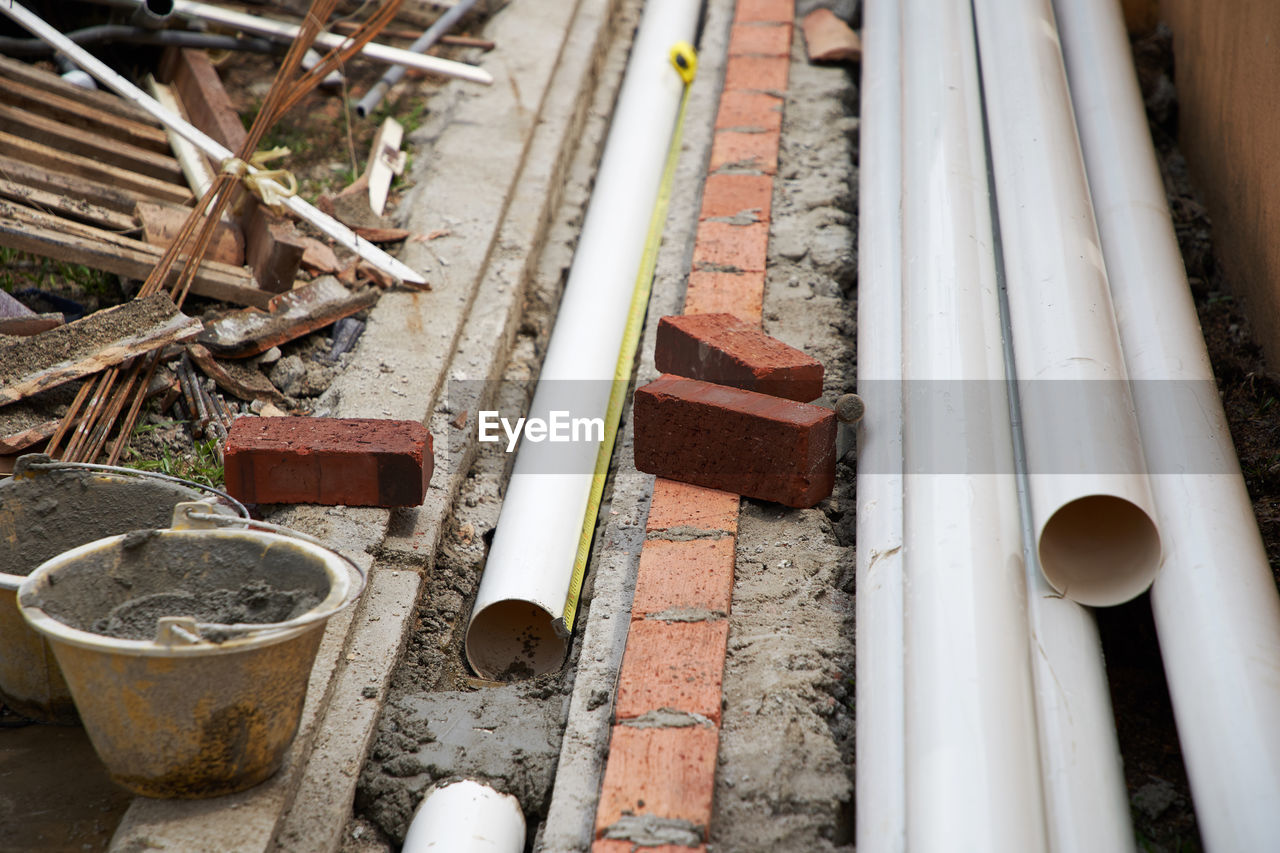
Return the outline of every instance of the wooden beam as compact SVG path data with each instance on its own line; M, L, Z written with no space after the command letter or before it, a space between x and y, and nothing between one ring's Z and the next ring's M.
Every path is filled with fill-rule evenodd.
M72 176L43 165L16 160L0 154L0 175L15 183L32 188L46 191L131 216L138 201L148 197L137 193L125 191L115 186L81 177Z
M252 203L241 220L245 243L245 259L262 289L275 293L282 293L292 290L306 247L305 241L289 221L272 213L260 204Z
M76 99L49 92L46 88L0 77L0 102L11 104L98 136L123 142L158 153L167 153L169 147L164 130L154 124L123 117Z
M160 69L160 79L173 87L192 124L234 152L238 150L248 135L219 77L217 70L204 51L188 48L167 50Z
M163 250L149 244L0 201L0 245L141 280L147 278L163 254ZM251 274L243 268L207 261L201 264L191 287L191 293L236 304L265 308L270 305L272 294L257 287Z
M93 374L169 344L187 340L200 332L201 322L180 312L166 294L160 293L94 313L72 323L0 346L0 405L7 404L74 379Z
M181 184L172 183L136 173L123 168L99 162L92 158L70 153L6 132L0 132L0 149L9 157L53 169L78 177L105 183L144 196L181 204L194 204L193 194L185 185L185 181Z
M16 106L0 103L0 125L30 141L40 143L70 154L74 154L166 182L185 185L185 179L177 160L171 156L144 149L123 141L107 139Z
M72 220L123 233L138 230L138 225L133 216L76 198L0 178L0 197L28 206L54 213ZM0 166L0 176L6 175L5 171Z

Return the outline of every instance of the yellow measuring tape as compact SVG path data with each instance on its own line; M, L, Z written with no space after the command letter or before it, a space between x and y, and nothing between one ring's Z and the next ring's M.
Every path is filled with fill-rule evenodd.
M606 415L604 439L599 449L588 503L564 609L563 624L566 632L572 632L605 485L647 308L679 153L684 119L697 64L695 48L685 42L678 42L670 50L670 60L684 83L684 90L657 197L649 225L645 247L635 284L627 322L616 367Z

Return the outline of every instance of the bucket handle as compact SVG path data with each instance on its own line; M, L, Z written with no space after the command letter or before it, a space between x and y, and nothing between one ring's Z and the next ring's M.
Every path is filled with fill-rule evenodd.
M56 461L44 454L32 454L19 459L15 467L15 476L29 470L50 471L65 469L79 469L122 474L171 482L212 494L228 502L243 519L250 519L250 513L242 503L224 491L212 486L157 472L133 468L92 463L66 462Z
M175 508L175 523L179 520L222 526L235 525L247 530L261 530L300 540L324 549L342 558L355 572L360 581L342 604L334 610L318 612L291 620L281 630L293 630L301 626L327 620L359 599L367 583L367 571L351 557L329 546L318 538L284 526L247 517L241 518L215 513L199 511L197 503L180 503ZM276 630L260 624L248 623L196 623L197 628L214 630L220 633L260 633Z

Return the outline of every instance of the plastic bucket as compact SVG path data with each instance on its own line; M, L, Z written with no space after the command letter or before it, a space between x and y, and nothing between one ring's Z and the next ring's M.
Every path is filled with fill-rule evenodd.
M258 530L175 529L140 531L83 545L42 564L20 585L18 607L31 626L49 640L92 743L114 781L139 794L154 797L206 798L244 790L265 780L277 770L297 730L311 670L327 619L351 601L354 586L345 559L317 544ZM222 597L252 611L255 595L286 595L307 603L285 606L309 608L284 620L262 623L207 624L191 617L159 619L160 629L146 640L104 635L101 620L144 616L134 628L143 632L160 615L175 609L165 596Z
M17 590L29 574L44 561L85 543L136 529L168 526L176 504L200 499L204 495L175 481L142 472L127 473L98 467L74 467L51 462L47 456L32 454L19 458L12 478L0 482L0 698L15 711L41 722L77 724L76 707L47 642L23 621L16 604Z

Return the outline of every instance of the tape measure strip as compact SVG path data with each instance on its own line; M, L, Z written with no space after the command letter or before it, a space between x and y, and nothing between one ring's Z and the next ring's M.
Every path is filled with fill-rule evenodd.
M678 42L670 50L670 60L684 83L684 90L648 230L645 247L638 272L607 408L604 439L599 448L589 498L562 619L566 635L573 629L600 506L647 309L680 149L683 125L697 64L695 49L686 42Z

